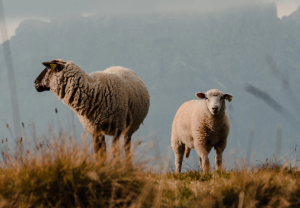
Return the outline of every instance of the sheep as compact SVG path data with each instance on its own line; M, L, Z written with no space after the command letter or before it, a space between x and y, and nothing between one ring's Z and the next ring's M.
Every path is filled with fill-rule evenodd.
M191 148L195 148L195 149L199 157L200 168L201 166L205 172L209 172L210 165L208 155L212 148L214 147L216 156L215 157L215 163L218 170L222 169L222 155L227 143L227 139L230 129L228 118L225 111L226 107L225 100L232 101L233 96L229 94L224 94L215 88L204 93L197 93L195 94L198 98L206 100L192 100L184 103L178 110L173 120L171 138L171 146L175 155L175 160L176 172L181 172L182 163L184 154L188 159Z
M46 67L35 80L35 89L39 92L51 90L63 103L70 107L77 115L85 130L93 137L94 145L94 149L96 153L100 152L100 155L105 158L106 152L106 148L105 135L109 135L113 136L113 140L112 151L114 158L118 159L120 155L119 144L120 137L124 134L124 144L126 156L131 165L130 146L131 148L131 137L134 132L138 130L140 125L145 118L148 112L150 104L150 97L147 88L140 78L132 70L118 66L114 66L102 71L98 71L88 74L80 68L81 67L70 61L66 62L60 59L41 63Z

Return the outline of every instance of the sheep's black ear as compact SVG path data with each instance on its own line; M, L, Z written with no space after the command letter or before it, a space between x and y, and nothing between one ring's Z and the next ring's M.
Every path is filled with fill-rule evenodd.
M58 72L64 69L65 63L67 63L61 60L53 60L49 62L43 62L42 64L46 67L56 72Z
M197 97L201 99L204 99L206 97L205 94L206 93L199 92L195 94L196 96Z
M233 96L229 94L225 94L224 93L223 98L229 101L230 102L232 100Z
M50 68L50 66L51 62L42 62L42 63L46 68Z

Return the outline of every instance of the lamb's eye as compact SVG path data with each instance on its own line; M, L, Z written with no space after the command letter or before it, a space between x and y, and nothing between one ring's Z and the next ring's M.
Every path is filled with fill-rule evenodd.
M205 100L208 100L207 96L206 98L205 96Z

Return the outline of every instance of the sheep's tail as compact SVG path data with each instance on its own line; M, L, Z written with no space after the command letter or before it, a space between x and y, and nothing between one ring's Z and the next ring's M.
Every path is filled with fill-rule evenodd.
M190 153L191 148L190 148L186 146L185 145L185 150L184 154L186 158L188 158Z

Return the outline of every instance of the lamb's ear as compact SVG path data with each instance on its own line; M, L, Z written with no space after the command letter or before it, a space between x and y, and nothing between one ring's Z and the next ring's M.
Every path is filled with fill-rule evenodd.
M195 94L196 96L197 97L201 99L204 99L206 97L205 94L206 93L199 92Z
M54 60L50 61L52 62L43 62L42 64L46 67L56 72L58 72L62 70L64 68L65 62L61 62Z
M229 101L230 102L232 100L233 96L229 94L225 94L224 93L223 98Z

